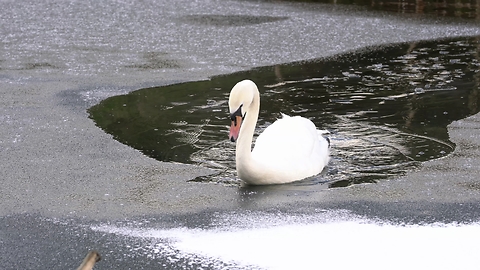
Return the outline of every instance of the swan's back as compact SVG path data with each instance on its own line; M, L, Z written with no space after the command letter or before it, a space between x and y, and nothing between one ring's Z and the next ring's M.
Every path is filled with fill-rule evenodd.
M252 154L252 158L263 165L266 170L274 171L277 177L285 177L289 183L293 177L298 180L315 175L321 172L328 162L329 157L329 149L328 143L320 134L313 123L308 119L299 116L291 117L283 114L283 117L275 122L264 130L257 138ZM280 181L278 178L274 181Z

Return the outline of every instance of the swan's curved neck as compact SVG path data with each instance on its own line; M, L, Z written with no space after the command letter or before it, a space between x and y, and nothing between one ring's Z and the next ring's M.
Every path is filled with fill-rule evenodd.
M241 166L251 167L253 165L251 157L252 143L256 124L258 119L260 104L260 96L258 90L254 88L254 97L251 104L246 111L245 119L244 119L240 129L238 138L236 146L236 163L238 169Z

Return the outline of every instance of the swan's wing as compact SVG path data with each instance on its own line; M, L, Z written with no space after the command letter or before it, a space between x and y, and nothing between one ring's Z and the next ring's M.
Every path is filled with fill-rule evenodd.
M294 117L284 116L265 129L257 138L251 157L259 167L263 174L268 183L283 183L295 180L299 180L320 173L327 164L329 160L329 151L328 142L320 135L315 126L310 120L298 116Z
M284 115L284 117L276 121L268 127L258 136L252 155L263 160L277 160L309 158L318 145L318 133L314 124L309 120L300 116L291 117Z

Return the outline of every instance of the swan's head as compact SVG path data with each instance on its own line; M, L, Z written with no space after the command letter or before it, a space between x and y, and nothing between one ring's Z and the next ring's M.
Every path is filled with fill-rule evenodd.
M239 135L242 122L245 117L247 113L250 109L255 97L256 93L258 94L258 89L254 82L250 80L244 80L237 83L232 89L230 93L229 100L229 106L231 122L231 125L229 137L232 142L236 141Z

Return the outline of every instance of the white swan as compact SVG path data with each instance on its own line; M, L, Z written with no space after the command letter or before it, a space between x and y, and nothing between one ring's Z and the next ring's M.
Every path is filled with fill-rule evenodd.
M257 138L254 149L251 151L253 136L258 117L260 105L260 96L256 84L250 80L243 80L235 85L230 92L229 101L230 116L232 120L229 137L232 142L236 141L236 166L238 177L248 184L257 185L278 184L287 183L303 179L320 173L329 161L329 142L321 134L310 120L299 116L292 117L285 115L266 128Z

